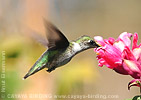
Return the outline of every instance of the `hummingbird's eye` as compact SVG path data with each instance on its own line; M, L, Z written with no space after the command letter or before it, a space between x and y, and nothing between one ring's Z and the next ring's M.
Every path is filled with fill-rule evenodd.
M95 41L91 40L88 42L92 45L95 43L93 42Z

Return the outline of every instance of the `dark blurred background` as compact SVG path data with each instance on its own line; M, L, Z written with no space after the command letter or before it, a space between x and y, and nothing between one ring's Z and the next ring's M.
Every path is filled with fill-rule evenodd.
M30 33L31 30L38 33L43 36L45 36L45 30L43 22L43 18L47 19L57 26L65 35L70 40L75 40L80 36L85 34L93 37L99 35L104 37L102 38L107 38L112 37L117 38L119 34L126 31L132 33L137 32L141 38L141 0L0 0L0 50L5 52L5 74L6 76L4 80L6 85L4 93L6 97L2 100L27 100L34 99L27 97L29 98L12 98L11 94L23 94L27 95L34 94L69 95L88 95L86 94L95 95L118 95L118 98L107 98L107 100L123 100L129 98L131 98L139 93L139 89L136 87L132 87L130 91L127 88L128 82L133 79L129 76L120 75L104 66L102 68L98 66L98 63L96 59L96 55L93 49L88 50L82 53L77 55L71 62L66 65L62 67L57 69L51 73L47 73L46 70L43 70L25 80L22 80L22 77L26 74L29 69L46 49L46 48L41 45L31 38ZM36 100L56 100L53 98L36 98ZM94 100L101 100L104 98L95 98ZM2 64L2 55L0 58ZM60 99L63 100L70 100L68 99ZM1 74L3 69L1 67ZM137 42L140 43L141 39ZM6 95L10 94L9 96Z

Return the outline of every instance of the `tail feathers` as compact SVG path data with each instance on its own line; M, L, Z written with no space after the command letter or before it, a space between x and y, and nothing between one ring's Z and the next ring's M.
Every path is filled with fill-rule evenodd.
M37 67L33 66L29 71L23 78L24 79L25 79L39 71L44 68L46 67L44 66L40 67L36 69L35 68Z
M23 77L23 80L30 76L28 73Z

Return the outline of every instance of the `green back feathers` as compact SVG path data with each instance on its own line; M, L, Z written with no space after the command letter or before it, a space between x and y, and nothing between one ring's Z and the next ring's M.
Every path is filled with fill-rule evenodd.
M79 43L83 41L93 40L91 37L84 35L80 37L74 42Z

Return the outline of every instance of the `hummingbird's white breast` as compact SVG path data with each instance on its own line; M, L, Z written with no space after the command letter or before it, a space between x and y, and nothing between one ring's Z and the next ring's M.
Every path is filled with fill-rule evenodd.
M63 52L59 55L58 55L54 61L57 63L56 67L62 66L63 65L69 62L74 55L75 55L82 50L82 49L79 43L72 42L72 46L68 47L65 52Z
M74 46L73 45L73 50L74 52L78 52L78 51L82 50L81 45L80 47L79 43L72 42Z

